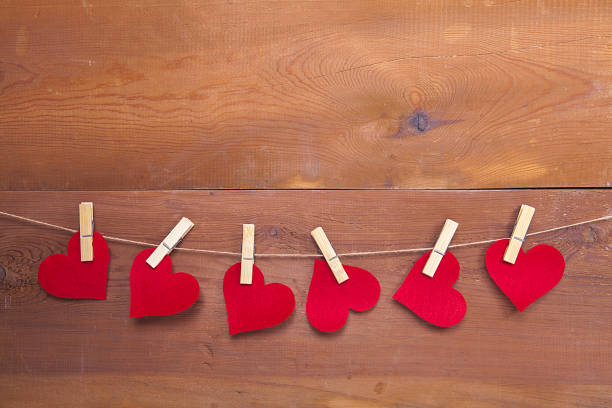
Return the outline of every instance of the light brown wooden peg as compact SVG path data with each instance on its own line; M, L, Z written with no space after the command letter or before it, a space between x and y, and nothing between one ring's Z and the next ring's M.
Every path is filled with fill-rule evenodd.
M194 224L187 218L183 217L165 238L162 242L147 259L146 261L152 268L156 268L164 257L166 255L170 253L181 241L188 232L193 228Z
M243 224L242 254L241 261L241 265L240 284L245 284L249 285L252 284L252 275L254 260L254 230L255 232L254 224Z
M339 285L340 284L349 279L349 278L339 258L323 230L321 227L316 227L311 233L312 236L317 244L334 275Z
M535 211L534 207L522 204L520 210L509 243L504 254L503 260L508 263L514 264L524 241L526 237L527 231Z
M81 202L79 206L80 240L80 252L81 262L93 261L93 235L94 231L93 208L93 202Z
M441 232L423 270L424 274L430 277L433 277L456 231L459 224L452 220L447 219Z

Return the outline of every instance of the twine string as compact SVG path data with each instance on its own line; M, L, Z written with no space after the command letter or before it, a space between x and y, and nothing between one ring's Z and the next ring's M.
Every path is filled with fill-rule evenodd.
M347 257L365 256L395 254L401 254L419 252L425 252L433 249L433 247L425 247L421 248L414 248L391 250L367 251L338 253L338 256ZM21 216L14 214L0 211L0 215L34 224L40 225L55 229L73 233L79 232L78 230ZM597 222L612 219L612 215L608 215L597 218L556 227L526 234L526 236L533 236L566 229L573 227ZM213 255L230 256L241 257L241 252L220 251L194 248L178 247L173 250L178 251L201 253ZM263 253L255 255L260 258L318 258L323 256L320 254L274 253ZM109 241L153 247L157 247L159 244L142 241L128 239L107 235L102 236ZM457 248L490 243L509 237L500 237L502 238L489 239L449 245L449 248Z

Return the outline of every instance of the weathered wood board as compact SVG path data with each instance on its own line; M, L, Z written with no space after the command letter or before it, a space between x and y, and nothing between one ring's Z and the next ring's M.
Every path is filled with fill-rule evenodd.
M141 246L112 243L107 301L70 301L53 298L39 288L36 278L38 265L48 254L64 252L70 234L0 216L0 404L3 408L87 406L140 407L440 407L609 407L612 401L612 293L610 264L611 222L601 222L529 237L525 249L544 242L555 246L564 254L567 264L565 275L558 287L520 314L490 280L484 266L485 245L453 249L463 268L456 286L468 301L467 317L458 326L444 331L423 322L390 298L420 254L343 258L344 263L369 269L381 281L381 299L372 311L352 314L341 332L327 336L312 329L305 316L305 302L312 269L312 259L255 259L268 281L289 284L296 296L296 312L287 322L269 330L229 337L222 291L222 275L239 257L214 256L176 251L171 255L175 270L194 274L202 287L197 305L176 316L129 320L129 268ZM509 236L521 202L536 207L531 233L612 213L612 190L508 190L504 191L175 191L149 192L0 192L0 210L78 229L78 202L94 201L96 230L104 234L157 243L181 216L187 216L197 224L181 245L186 247L240 252L242 223L255 223L257 253L316 253L309 231L321 224L338 252L425 247L432 245L446 216L461 223L453 242L458 243Z
M240 252L242 223L255 223L257 253L315 253L310 231L321 224L339 253L432 246L446 217L461 223L453 243L508 237L521 203L536 207L531 232L612 214L612 184L612 4L605 0L318 1L190 0L5 0L0 9L0 210L78 229L78 202L94 201L96 229L105 234L158 244L182 215L197 223L182 245L187 247ZM490 280L484 268L485 245L454 249L463 269L456 285L468 301L468 315L458 327L442 331L423 322L390 298L420 254L342 258L344 263L370 269L380 280L383 294L374 311L352 314L340 334L322 335L309 326L304 310L313 260L255 258L269 282L287 283L296 294L296 312L287 322L266 331L229 337L221 286L224 271L240 258L173 251L175 270L194 274L202 285L196 306L176 316L129 320L129 268L140 246L112 242L107 301L70 301L53 298L40 289L36 279L38 265L47 255L64 251L70 234L0 216L0 407L332 407L612 407L612 299L609 221L529 237L526 248L545 242L562 250L568 266L561 284L522 314L517 311ZM353 189L333 191L282 189Z
M610 133L612 90L612 6L608 0L547 0L323 1L63 0L4 0L0 6L0 166L0 188L32 190L242 188L497 188L520 187L609 187L612 180L612 138Z

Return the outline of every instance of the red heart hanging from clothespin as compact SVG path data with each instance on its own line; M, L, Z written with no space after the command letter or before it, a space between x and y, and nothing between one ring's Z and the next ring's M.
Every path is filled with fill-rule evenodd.
M99 233L93 232L93 261L81 262L80 233L74 234L69 241L67 249L67 255L55 254L44 259L39 268L38 279L41 286L45 291L56 297L76 299L106 299L107 280L109 265L109 249L105 240Z
M526 309L529 305L549 291L559 282L563 275L565 264L562 254L552 246L544 245L538 245L525 253L521 247L527 235L528 228L535 211L533 207L522 205L510 239L500 240L491 245L487 251L485 259L486 267L491 277L497 285L520 311Z
M314 265L314 270L308 294L306 308L308 320L314 328L324 332L333 332L343 327L348 318L349 310L358 311L365 311L375 307L380 295L380 285L377 279L367 271L361 268L342 265L349 279L339 284L334 277L332 270L325 261L316 259Z
M452 253L448 252L442 258L433 278L423 274L423 269L430 255L430 252L419 258L400 287L392 298L401 303L420 317L432 324L442 327L448 327L458 324L463 318L466 312L466 302L461 293L452 287L458 278L460 271L459 263Z
M241 284L241 263L236 263L227 270L223 283L223 288L228 318L229 334L232 335L247 331L252 331L272 327L286 320L293 312L295 305L295 301L293 293L289 287L279 283L264 284L264 277L258 266L252 265L251 284Z
M463 318L466 312L466 303L461 293L452 287L459 277L460 269L459 263L452 253L448 252L447 249L458 226L457 222L447 219L433 250L419 258L393 297L420 317L432 324L442 327L448 327L458 324Z
M188 218L183 217L164 239L157 248L145 250L138 254L133 262L130 276L131 298L131 306L130 317L154 316L171 315L182 311L188 308L197 300L199 293L199 285L197 280L191 275L184 273L172 273L172 263L169 256L170 252L178 245L194 225Z
M168 255L164 256L157 267L153 268L146 262L155 249L148 249L139 253L133 262L130 276L131 302L130 317L159 316L175 314L185 310L194 304L199 294L199 283L193 276L186 273L172 273L172 261Z
M487 251L485 259L486 267L491 277L496 284L520 311L524 310L532 303L554 288L563 276L565 264L562 254L554 247L547 245L537 245L525 253L521 248L514 264L508 263L503 260L504 253L508 247L509 239L503 239L492 244Z
M225 274L223 288L228 318L229 331L230 335L267 328L279 324L291 315L295 306L295 301L293 293L289 287L278 283L264 285L264 277L261 271L254 265L255 255L254 235L255 231L255 224L243 224L243 233L241 262L230 267Z
M307 300L307 317L313 327L324 332L332 332L343 327L348 318L349 310L364 311L373 308L380 297L380 286L378 280L366 270L351 266L343 265L322 228L317 226L311 233L326 261L315 260L314 269Z
M77 299L106 299L107 280L109 263L109 248L103 236L94 232L93 209L93 202L82 202L79 206L79 214L80 228L79 232L73 235L69 241L67 251L68 255L56 254L47 257L41 264L39 268L38 279L42 288L49 293L57 297Z

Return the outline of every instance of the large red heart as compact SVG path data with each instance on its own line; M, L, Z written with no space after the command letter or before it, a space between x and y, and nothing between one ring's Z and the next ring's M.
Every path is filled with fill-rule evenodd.
M94 232L93 237L93 261L80 262L80 235L77 231L68 242L67 255L59 254L52 255L43 260L39 267L38 278L41 287L48 293L57 297L79 299L106 299L107 280L109 264L109 250L106 242L101 234Z
M317 259L314 265L314 270L307 299L306 311L308 319L312 326L321 331L332 332L343 327L348 317L349 310L364 311L373 308L380 297L380 284L374 276L364 269L343 265L349 279L340 284L338 284L329 266L325 261Z
M520 311L526 309L529 305L549 291L559 282L563 275L565 266L564 258L558 250L548 245L537 245L525 253L521 248L514 265L503 261L504 254L510 239L503 239L492 244L487 251L485 261L487 270L495 283Z
M289 287L279 283L264 284L264 276L258 267L253 264L252 284L248 285L240 284L241 263L236 263L229 268L224 276L223 289L228 317L229 333L231 335L247 331L257 330L277 325L289 317L293 312L295 305L295 301L293 293Z
M146 264L146 260L155 249L148 249L139 253L133 262L130 275L131 301L130 317L154 316L171 315L182 311L188 308L197 300L199 293L199 285L197 280L191 275L184 273L172 273L172 263L170 258L167 254L155 269Z
M461 293L451 287L459 277L460 267L459 263L452 253L448 252L444 255L433 277L429 277L422 272L431 252L418 259L400 287L394 295L393 298L408 308L418 316L432 324L442 327L448 327L458 324L463 318L466 312L466 302Z

